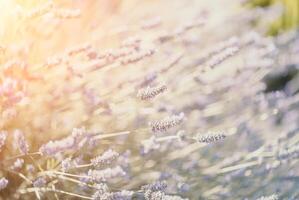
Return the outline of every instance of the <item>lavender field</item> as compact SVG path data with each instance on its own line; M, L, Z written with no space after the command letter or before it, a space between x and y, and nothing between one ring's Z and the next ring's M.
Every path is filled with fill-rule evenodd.
M0 127L0 200L72 200L79 199L104 200L299 200L299 32L295 25L299 23L299 0L277 0L266 6L250 6L251 0L78 0L0 0L0 104L1 112Z

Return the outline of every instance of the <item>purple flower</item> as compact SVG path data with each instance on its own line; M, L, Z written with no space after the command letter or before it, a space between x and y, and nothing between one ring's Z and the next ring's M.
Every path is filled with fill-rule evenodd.
M110 149L106 151L103 154L92 159L91 162L94 166L96 166L100 165L100 166L109 164L116 159L119 155L120 154Z
M61 161L61 170L64 172L68 171L73 165L72 160L71 158L67 158Z
M155 136L151 136L153 137L148 138L150 139L144 140L140 143L142 143L142 147L141 151L142 149L141 153L143 154L147 154L153 150L155 150L159 148L160 148L160 146L159 141L158 143Z
M46 181L44 177L38 177L37 180L36 178L34 182L33 180L33 186L36 187L41 187L45 186L47 182Z
M185 118L185 117L184 113L180 113L179 115L173 115L165 118L159 121L150 122L149 125L150 125L152 130L154 133L159 132L164 132L171 128L176 126L180 124Z
M2 190L7 187L8 182L10 182L5 178L3 176L0 180L0 190Z
M17 170L23 167L24 161L24 159L22 159L18 158L13 164L11 167L11 169L16 170Z
M126 172L119 166L117 166L113 168L109 168L102 170L91 170L91 168L88 172L88 176L90 176L94 181L99 182L104 182L110 179L118 177L125 176L126 174Z
M74 128L70 136L68 136L60 140L53 141L49 141L49 142L41 146L39 150L43 155L48 155L52 156L60 152L68 150L75 150L79 148L79 144L84 138L86 134L86 132L85 128Z
M5 131L1 131L0 134L0 151L1 149L4 145L7 137L7 132Z
M14 139L19 150L22 154L27 154L29 150L29 146L26 140L25 139L23 132L20 130L18 129L14 131Z

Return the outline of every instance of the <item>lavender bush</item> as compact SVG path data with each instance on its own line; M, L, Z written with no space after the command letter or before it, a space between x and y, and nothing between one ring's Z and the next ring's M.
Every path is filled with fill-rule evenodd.
M278 14L277 6L260 9L244 9L240 0L218 1L190 1L170 0L160 1L112 0L10 1L0 1L0 85L1 117L0 147L1 151L0 184L0 199L57 199L126 200L183 200L187 199L270 200L278 199L299 200L299 108L299 34L294 30L282 33L275 37L267 37L266 20ZM261 16L265 16L257 26L252 26Z

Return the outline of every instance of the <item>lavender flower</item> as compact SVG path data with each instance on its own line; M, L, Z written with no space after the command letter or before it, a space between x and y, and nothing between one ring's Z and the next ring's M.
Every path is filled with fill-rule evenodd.
M110 163L116 159L119 155L120 154L110 149L106 151L103 154L92 159L91 158L91 163L95 166L101 166L110 164Z
M148 154L150 151L160 148L160 143L157 141L155 136L151 136L149 139L145 140L144 140L140 143L142 143L142 154Z
M103 194L109 192L109 189L107 184L103 183L98 183L96 184L95 185L95 186L97 190L97 191L99 194Z
M108 186L106 185L108 184L102 183L98 183L100 184L96 184L95 186L97 189L97 191L92 195L92 199L95 200L102 200L109 199L107 200L111 199L111 197Z
M65 158L67 159L63 159L61 162L61 170L64 172L68 171L73 165L72 160L71 158Z
M52 1L50 1L41 6L32 10L27 16L28 18L32 18L39 17L47 13L51 10L53 9L54 5Z
M299 145L294 145L294 146L289 148L283 149L278 152L277 157L279 160L283 160L294 159L299 157Z
M189 30L194 28L203 26L205 24L205 20L201 18L199 18L194 20L187 22L189 23L186 23L180 27L175 30L175 34L177 35L181 35L182 34Z
M148 100L152 99L158 95L162 93L167 89L166 85L160 85L162 86L154 87L152 88L148 87L145 89L139 90L137 96L139 98L142 100Z
M95 200L131 200L132 198L133 192L125 190L123 190L119 192L110 192L102 193L98 191L97 192L93 194L92 199Z
M9 181L5 178L3 176L0 180L0 190L2 190L6 188L8 184Z
M83 44L78 46L71 49L67 50L67 55L72 56L85 52L91 49L92 48L91 44L87 43L85 43Z
M26 140L25 139L24 135L22 131L17 129L17 130L14 131L14 139L16 143L18 148L19 148L19 151L23 154L27 154L29 150L29 146Z
M83 138L85 136L86 132L85 128L79 128L81 129L75 128L74 128L71 135L64 138L60 140L54 141L50 141L47 143L41 146L39 150L43 155L49 155L51 156L63 151L74 149L77 149L80 142Z
M139 45L141 41L141 39L137 36L133 36L135 37L130 37L124 40L121 44L122 47L132 47L137 48Z
M134 53L125 57L121 58L120 63L124 65L137 62L147 57L152 56L155 52L155 50L153 49L147 49L149 50L144 50L137 52Z
M185 193L189 191L190 189L190 185L185 183L181 183L181 182L177 184L178 190L183 193Z
M92 180L94 180L96 182L104 182L110 179L118 177L125 176L126 174L124 170L121 167L117 166L113 168L109 168L102 170L91 170L91 168L88 172L88 176L90 176Z
M274 195L267 196L263 196L257 199L258 200L278 200L279 198L277 194L272 194Z
M206 64L207 67L209 68L213 68L218 65L220 64L237 53L240 50L239 47L235 46L237 47L231 47L224 50L221 54L213 56Z
M185 119L184 113L180 113L179 115L175 115L168 117L165 118L160 121L157 121L149 123L153 132L164 132L171 128L176 126L183 122L184 117Z
M0 134L0 151L1 149L4 145L7 137L7 132L5 131L1 131Z
M111 195L113 200L131 200L132 198L132 196L134 192L126 190L123 190L119 192L113 192Z
M34 165L30 164L27 164L26 167L26 171L30 172L28 173L32 173L36 170L35 169Z
M179 141L182 142L187 140L188 138L188 137L185 131L183 130L179 130L181 131L178 131L176 135Z
M44 63L45 67L49 68L58 66L62 64L64 60L64 58L59 56L55 56L53 57L49 57L45 63L45 65Z
M142 186L141 189L143 191L149 190L154 191L164 191L167 187L167 185L165 181L157 181L157 182L150 184Z
M150 73L144 77L142 81L138 84L137 88L142 88L146 86L151 84L153 81L157 79L158 75L158 73L156 72L152 72Z
M18 158L13 164L11 167L12 170L17 170L23 167L24 161L24 159L22 159Z
M33 186L36 187L44 187L45 186L47 182L45 178L43 177L40 177L36 178L33 182Z
M227 49L234 47L238 47L239 45L239 38L235 37L232 37L228 39L224 41L223 41L216 45L210 50L206 56L207 57L211 57L217 54L219 54Z
M164 192L160 191L155 191L147 190L144 194L145 199L148 200L164 200L165 194Z
M92 195L91 199L92 197L92 200L110 200L111 198L110 197L110 193L102 193L101 191L97 191Z
M79 174L80 178L79 179L81 183L90 183L92 181L91 177L88 177L87 173L83 172L85 173L81 173ZM80 186L86 186L84 184L80 184Z
M105 54L106 59L111 60L115 60L119 58L127 56L133 54L135 51L135 49L131 47L122 47L118 49L112 49L108 50Z
M209 133L205 135L201 135L199 132L195 138L197 142L202 143L209 143L216 142L216 141L224 139L227 136L222 133Z

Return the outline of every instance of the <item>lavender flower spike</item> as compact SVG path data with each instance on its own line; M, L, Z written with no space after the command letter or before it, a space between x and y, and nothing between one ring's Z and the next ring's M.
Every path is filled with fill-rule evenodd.
M99 166L97 165L103 166L101 165L109 164L119 156L119 153L116 152L110 149L106 151L103 154L92 159L91 162L94 166Z
M26 140L25 139L23 132L20 130L18 129L14 131L14 139L19 150L22 154L27 154L29 150L29 146Z
M0 190L2 190L6 188L8 184L9 181L5 178L3 176L0 180Z

